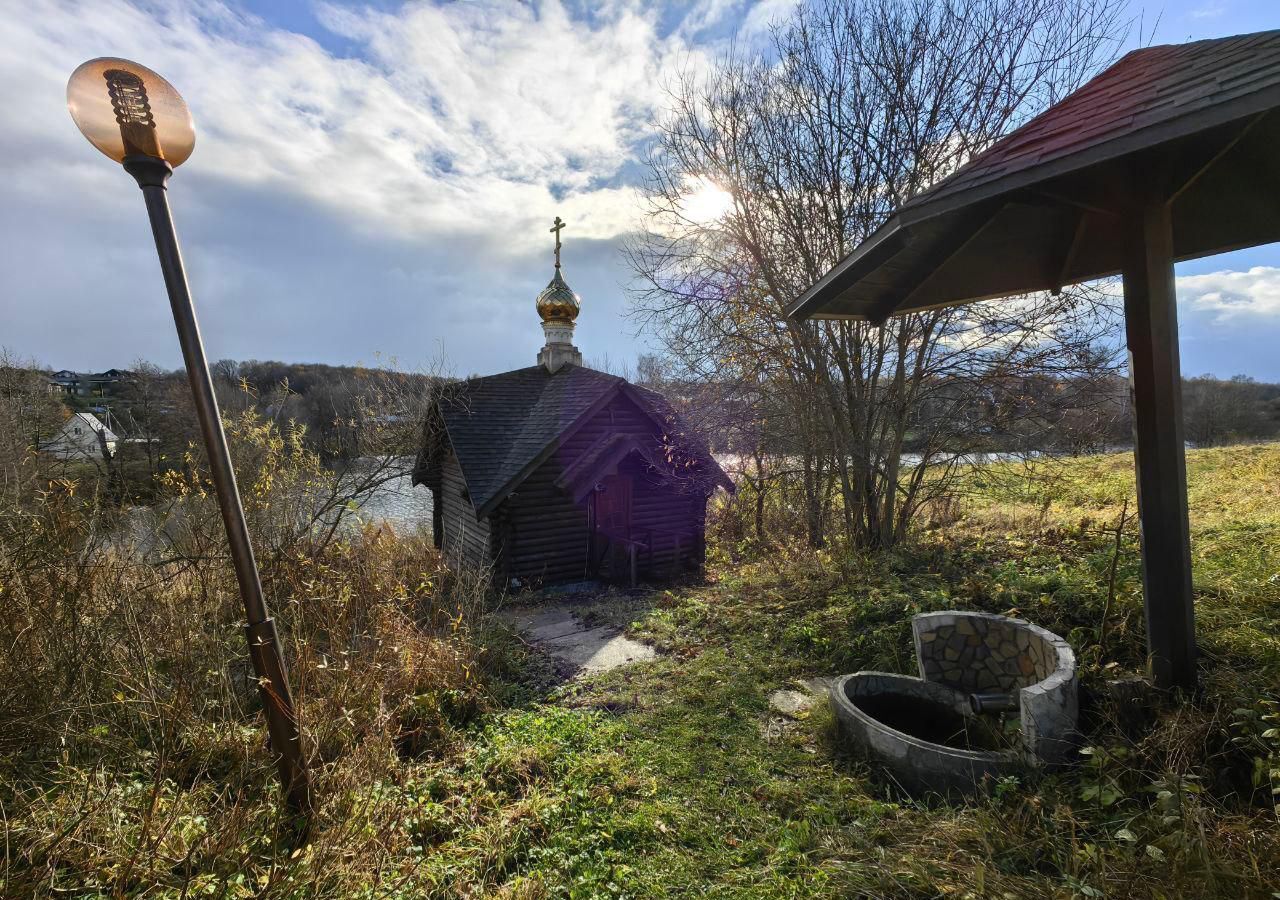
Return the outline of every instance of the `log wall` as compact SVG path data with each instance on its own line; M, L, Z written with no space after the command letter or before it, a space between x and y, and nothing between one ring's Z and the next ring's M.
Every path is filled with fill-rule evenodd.
M552 583L580 580L591 577L588 558L589 538L587 499L580 505L554 485L566 467L601 438L618 433L629 433L651 439L657 436L657 425L629 399L620 396L577 431L505 501L494 519L502 521L499 536L502 566L506 575ZM668 578L703 565L706 498L699 492L683 493L654 475L647 464L634 455L623 462L619 471L633 476L632 537L653 544L650 552L640 551L639 572L640 578Z
M474 566L491 564L490 524L488 520L477 521L474 509L465 493L466 485L456 456L451 451L447 456L442 467L441 488L437 498L442 532L440 546L446 557L452 561Z

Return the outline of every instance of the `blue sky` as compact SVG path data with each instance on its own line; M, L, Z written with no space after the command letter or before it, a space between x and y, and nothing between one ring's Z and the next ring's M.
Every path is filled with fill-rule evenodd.
M628 269L617 248L640 219L634 188L652 113L663 104L662 81L681 66L705 67L732 41L756 41L770 20L786 14L795 0L698 0L660 5L621 0L582 4L499 2L406 3L377 0L356 5L298 0L128 2L124 0L0 0L0 71L9 87L0 151L8 177L0 181L0 346L58 368L94 369L126 365L140 356L171 367L180 361L138 191L129 178L82 141L64 109L65 78L84 59L107 54L137 59L166 75L185 95L197 120L197 151L175 176L171 195L210 356L344 363L381 361L416 370L442 359L454 374L489 373L532 363L542 340L532 300L551 275L550 220L563 215L566 277L584 300L576 341L589 360L632 361L645 342L625 315ZM1178 269L1184 371L1280 378L1280 245L1186 263ZM1280 27L1280 13L1264 0L1181 0L1132 9L1160 43Z

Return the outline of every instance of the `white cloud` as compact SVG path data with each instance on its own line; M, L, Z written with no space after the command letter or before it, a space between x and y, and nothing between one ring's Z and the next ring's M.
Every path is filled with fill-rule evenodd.
M251 15L234 0L0 0L0 76L9 87L0 146L6 177L0 181L0 333L0 342L63 366L120 366L140 354L173 366L177 361L136 187L81 139L65 110L65 80L81 61L105 54L135 59L165 75L187 98L197 123L197 147L173 183L176 212L212 355L344 361L379 350L410 360L443 342L464 371L492 371L529 361L542 338L529 304L549 276L549 220L558 213L569 222L565 264L591 310L579 322L584 351L626 359L638 345L622 319L621 285L630 276L616 244L639 224L638 163L653 113L665 102L664 82L681 67L699 68L741 31L752 0L702 0L664 10L642 0L606 0L573 12L559 0L404 4L389 12L363 6L316 5L319 41Z
M1226 5L1220 0L1212 0L1199 7L1192 9L1188 15L1193 19L1207 19L1220 17L1226 10Z
M1249 317L1280 318L1280 267L1256 266L1244 271L1222 271L1198 275L1179 276L1176 284L1179 300L1184 306L1209 313L1219 320L1234 320Z
M7 84L38 82L17 120L31 129L31 140L68 139L65 110L49 101L79 60L105 54L133 57L163 73L185 94L196 118L199 143L189 168L238 182L295 192L364 220L367 227L411 234L502 231L519 244L542 238L533 223L573 209L572 230L580 237L610 238L634 226L637 203L618 187L624 169L649 135L648 122L663 97L664 78L680 66L705 65L707 51L688 42L678 29L660 36L657 11L637 3L608 3L589 21L572 18L557 0L537 5L500 2L407 5L394 13L324 4L318 14L327 28L360 46L362 58L337 58L311 39L279 29L227 5L190 3L142 11L122 0L53 4L35 16L3 3L6 35L0 69Z
M317 13L342 53L253 16L228 1L0 0L0 76L9 87L0 146L6 177L0 181L0 207L7 211L0 241L0 342L62 365L106 368L145 354L162 363L178 362L135 188L76 133L64 106L65 79L81 61L101 54L131 57L161 72L183 92L193 109L199 133L195 153L176 178L175 201L212 354L342 361L380 350L411 360L416 348L431 356L441 340L465 371L491 371L527 362L541 339L528 305L549 276L549 220L558 213L568 221L566 261L572 282L590 307L580 323L584 351L624 358L635 346L620 315L626 268L615 252L617 239L637 225L636 164L652 112L664 103L663 82L680 67L704 67L726 40L756 40L767 23L787 13L796 0L703 0L665 12L642 0L601 0L587 16L573 15L559 2L407 3L393 12L323 5ZM1280 268L1179 278L1180 297L1215 318L1280 315Z
M741 30L744 35L759 35L767 32L770 27L780 21L787 20L799 4L800 0L759 0L748 12L744 20Z

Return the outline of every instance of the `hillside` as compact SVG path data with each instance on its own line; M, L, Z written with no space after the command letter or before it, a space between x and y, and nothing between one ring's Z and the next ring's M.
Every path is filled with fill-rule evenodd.
M1188 453L1204 693L1194 701L1154 697L1145 716L1120 715L1106 682L1140 670L1144 645L1130 456L1119 455L972 471L963 499L941 510L906 546L879 558L719 545L708 584L601 596L581 610L590 622L615 622L661 651L658 659L574 682L557 683L544 656L473 605L422 634L370 599L363 613L382 623L367 666L354 645L328 655L291 646L320 773L321 821L306 848L295 850L272 824L270 774L257 761L258 730L249 709L178 714L153 704L155 693L120 674L112 690L139 709L74 740L61 758L35 759L15 745L5 748L6 896L54 889L79 895L376 896L1072 897L1265 897L1280 889L1280 829L1270 792L1279 785L1275 715L1280 659L1280 446L1263 444ZM1088 751L1077 768L1035 783L1003 780L970 804L908 798L844 749L823 703L788 718L769 710L769 693L807 678L865 669L910 670L909 618L918 611L956 607L1015 613L1068 637L1080 659ZM299 615L339 609L336 592L407 598L403 606L446 608L440 570L421 571L422 550L407 540L366 536L317 567L298 571ZM323 627L333 641L346 619L331 618ZM1116 528L1129 497L1117 556Z

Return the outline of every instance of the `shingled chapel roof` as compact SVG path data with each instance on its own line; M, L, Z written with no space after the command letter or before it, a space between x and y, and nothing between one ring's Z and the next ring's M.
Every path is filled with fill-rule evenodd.
M702 443L687 435L672 407L657 393L629 384L625 379L569 363L553 374L540 365L461 382L450 387L436 404L441 425L458 459L476 515L483 517L540 465L567 435L620 392L625 392L642 410L680 440L686 451L704 465L711 485L722 484L731 488L731 483ZM427 482L431 448L425 449L414 475L415 483Z

